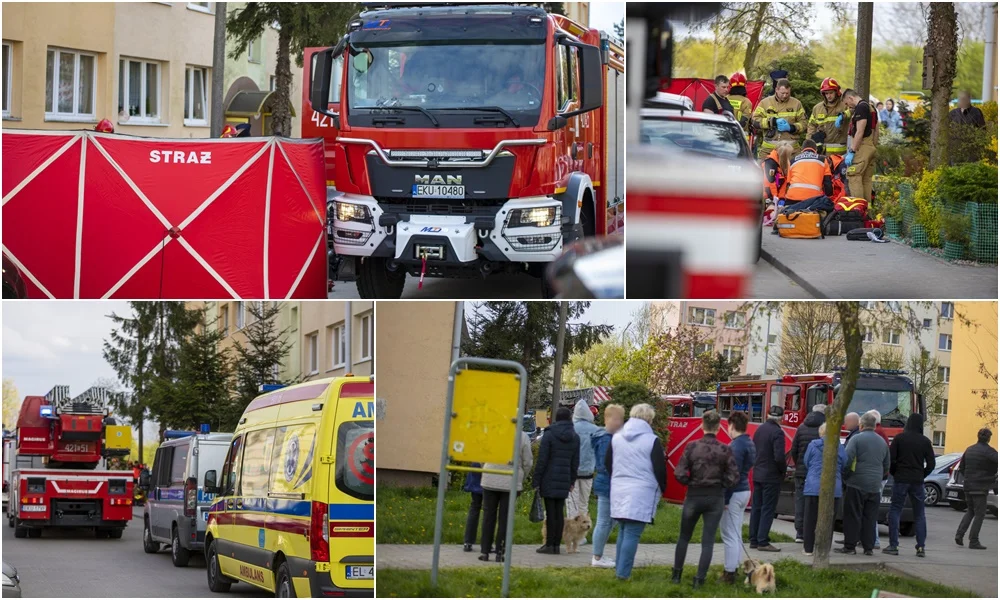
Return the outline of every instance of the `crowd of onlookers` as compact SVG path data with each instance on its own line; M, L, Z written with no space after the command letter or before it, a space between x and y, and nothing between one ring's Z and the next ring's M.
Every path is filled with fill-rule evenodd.
M771 543L770 534L783 482L790 475L794 478L795 534L806 556L815 552L829 407L818 404L797 429L788 451L778 406L750 437L748 414L735 411L728 416L728 445L717 438L722 418L714 409L702 415L702 438L686 444L673 473L678 482L687 486L675 555L672 581L679 583L688 548L697 523L702 522L701 549L694 586L703 585L712 559L716 532L720 530L725 549L722 582L734 583L741 556L747 552L742 532L745 509L750 504L748 547L765 553L782 551ZM539 444L537 461L533 461L529 436L521 433L518 492L522 489L525 474L531 472L531 485L545 501L545 543L536 552L559 555L565 519L585 515L588 523L590 494L597 496L597 518L593 526L591 566L614 568L619 579L629 579L644 528L653 522L667 481L667 464L663 446L652 426L656 410L646 403L633 406L627 420L622 405L611 404L604 406L604 427L595 426L591 409L583 399L573 409L559 408ZM913 509L917 557L925 557L926 527L923 481L936 465L932 444L923 433L923 415L910 414L903 430L890 442L881 425L881 415L874 409L864 414L848 413L843 420L847 439L838 444L832 491L836 514L841 515L844 537L836 553L873 555L880 547L884 554L899 554L900 519L907 497ZM473 549L481 509L484 515L479 560L503 560L511 475L468 474L464 489L472 494L465 534L465 551ZM968 531L970 549L986 549L979 539L989 491L997 486L997 451L990 446L991 429L980 429L977 442L966 450L957 468L964 476L964 492L968 508L954 537L960 547ZM878 531L879 507L890 476L889 544L882 549ZM618 530L614 560L605 553L608 537L615 526ZM510 465L486 465L489 470L504 470ZM832 522L825 538L832 540Z

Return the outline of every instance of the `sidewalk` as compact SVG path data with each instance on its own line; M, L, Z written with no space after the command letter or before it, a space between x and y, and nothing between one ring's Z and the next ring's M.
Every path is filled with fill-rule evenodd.
M929 549L926 558L917 558L911 548L902 549L899 556L884 555L877 551L873 557L858 556L831 555L831 566L845 568L886 568L904 576L918 578L967 590L982 597L997 597L996 554L987 552L971 555L969 551L957 552L949 548ZM376 557L378 569L427 570L431 568L433 545L377 545ZM591 546L583 546L578 554L542 555L535 553L536 545L516 545L511 556L512 566L522 568L561 567L590 568ZM644 544L640 543L635 562L635 567L672 566L676 544ZM484 563L478 560L478 552L463 552L461 545L441 546L440 563L442 568L468 567L478 568L500 567L502 563ZM779 553L767 553L746 549L754 559L768 562L791 559L810 565L813 559L802 554L802 545L794 543L774 544L783 550ZM686 564L697 565L700 553L700 544L691 544L686 559ZM713 564L723 564L724 546L720 543L714 546ZM609 544L606 554L613 556L615 547ZM982 558L973 565L969 564L970 557Z
M996 299L998 280L998 266L968 266L952 264L896 242L883 244L847 240L845 236L828 237L824 239L806 240L782 238L765 229L762 246L762 259L767 261L817 298L838 299L920 299L943 298Z

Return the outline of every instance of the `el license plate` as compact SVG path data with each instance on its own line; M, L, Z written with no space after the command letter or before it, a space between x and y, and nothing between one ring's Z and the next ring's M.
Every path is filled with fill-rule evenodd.
M346 566L346 578L353 580L367 580L374 579L374 566Z
M458 199L463 199L465 196L465 189L464 185L442 185L438 184L432 185L413 184L412 189L412 196L416 197Z
M22 512L46 512L46 505L22 505Z
M959 496L958 492L957 492L952 491L948 492L947 496L949 499L953 498L957 499Z

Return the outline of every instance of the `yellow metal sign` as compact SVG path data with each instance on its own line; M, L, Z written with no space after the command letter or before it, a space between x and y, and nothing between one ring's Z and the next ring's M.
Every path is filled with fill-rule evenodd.
M515 373L467 370L457 371L455 378L452 410L453 414L449 438L449 456L452 461L507 464L513 461L513 444L519 400L520 383Z

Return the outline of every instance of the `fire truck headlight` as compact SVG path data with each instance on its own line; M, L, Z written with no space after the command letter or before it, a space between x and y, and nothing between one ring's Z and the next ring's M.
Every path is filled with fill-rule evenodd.
M553 206L522 209L515 209L511 211L510 217L508 223L508 227L519 227L526 226L547 227L552 225L557 219L559 215L558 208Z
M336 220L347 222L372 223L372 216L367 207L363 205L344 202L335 202L335 210Z

